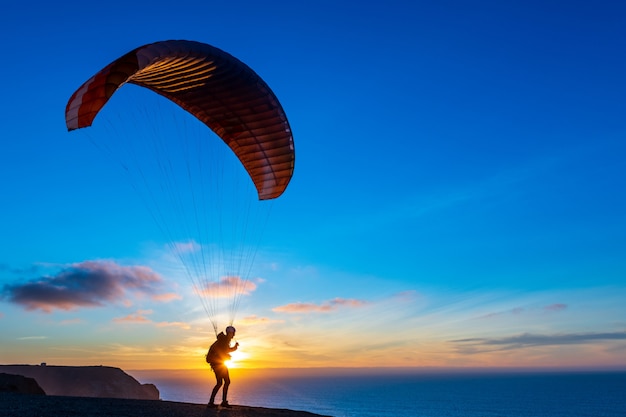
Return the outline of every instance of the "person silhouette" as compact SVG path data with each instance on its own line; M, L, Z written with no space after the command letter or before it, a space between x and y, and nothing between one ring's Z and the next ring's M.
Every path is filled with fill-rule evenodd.
M206 360L210 365L216 377L216 384L213 388L208 406L211 407L216 407L215 398L219 390L223 386L221 407L230 407L227 398L228 389L231 381L228 368L225 362L231 358L230 352L236 351L239 345L237 341L231 348L230 344L235 335L236 329L232 326L228 326L225 331L217 335L217 340L211 346L207 354Z

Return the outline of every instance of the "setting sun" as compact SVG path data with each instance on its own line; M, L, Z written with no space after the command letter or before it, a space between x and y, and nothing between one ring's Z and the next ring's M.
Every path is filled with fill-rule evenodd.
M238 350L238 351L231 352L231 359L225 362L228 368L238 368L242 366L243 364L250 356L247 352L243 352Z

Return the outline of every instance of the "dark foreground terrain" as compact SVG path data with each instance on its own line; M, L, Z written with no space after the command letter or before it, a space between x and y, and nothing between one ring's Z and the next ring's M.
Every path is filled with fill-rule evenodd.
M209 408L205 405L155 400L120 399L53 396L12 393L0 392L0 415L4 417L126 417L210 417L214 416L225 417L319 417L319 415L302 411L294 411L283 409L274 409L233 405L232 408Z

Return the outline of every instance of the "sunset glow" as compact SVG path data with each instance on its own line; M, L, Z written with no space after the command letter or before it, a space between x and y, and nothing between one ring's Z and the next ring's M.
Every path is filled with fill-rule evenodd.
M250 354L248 352L240 351L242 350L238 350L231 353L231 359L227 361L226 360L226 365L230 368L238 368L242 367L243 366L241 365L246 363L248 358L250 358Z

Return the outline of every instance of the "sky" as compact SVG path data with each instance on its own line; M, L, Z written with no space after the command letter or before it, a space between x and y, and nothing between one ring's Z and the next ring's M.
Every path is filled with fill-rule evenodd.
M170 247L196 241L167 241L125 175L84 134L65 130L64 108L72 92L104 66L137 46L168 39L197 40L223 49L252 67L273 89L289 119L295 142L296 166L289 188L273 204L234 323L240 345L233 367L425 367L626 368L626 104L626 5L611 1L506 1L266 2L154 1L148 6L114 0L103 4L69 0L61 5L15 2L0 14L0 33L3 37L0 161L0 364L110 365L130 370L203 368L203 357L215 334L191 282L172 267Z

